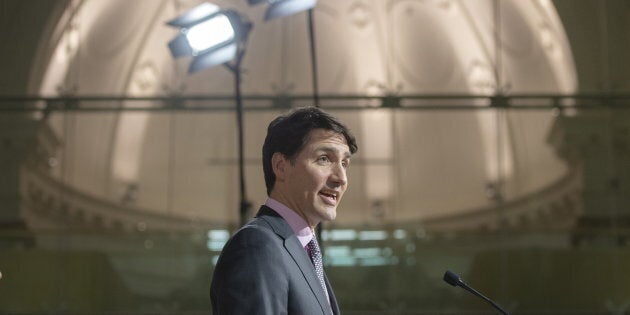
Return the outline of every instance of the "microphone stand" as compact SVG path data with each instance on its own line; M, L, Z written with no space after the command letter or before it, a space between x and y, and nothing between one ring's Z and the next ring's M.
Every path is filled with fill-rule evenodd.
M500 306L490 299L474 289L466 284L458 275L449 270L444 273L443 280L453 286L457 286L461 287L476 296L482 299L488 303L497 310L504 315L509 315L509 313L500 307Z

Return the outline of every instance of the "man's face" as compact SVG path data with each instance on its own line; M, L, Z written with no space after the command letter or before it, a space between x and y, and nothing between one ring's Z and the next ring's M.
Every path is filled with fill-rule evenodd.
M294 161L290 161L281 155L275 158L282 164L275 164L274 169L281 165L276 174L276 193L272 196L298 213L313 227L322 221L329 221L335 219L337 207L348 185L347 172L351 154L344 136L335 132L322 129L314 129L309 134L308 141L304 148L300 151Z

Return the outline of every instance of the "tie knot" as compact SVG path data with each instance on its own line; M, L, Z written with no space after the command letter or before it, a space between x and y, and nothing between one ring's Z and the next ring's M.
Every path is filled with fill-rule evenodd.
M319 251L319 246L315 237L312 238L307 245L310 249Z
M317 242L315 238L312 239L312 240L307 243L307 249L310 257L313 258L319 256L320 252L320 249Z

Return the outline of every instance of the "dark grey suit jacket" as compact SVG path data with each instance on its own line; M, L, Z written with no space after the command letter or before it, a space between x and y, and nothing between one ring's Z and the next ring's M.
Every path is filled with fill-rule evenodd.
M331 301L329 305L318 279L311 260L287 222L278 213L263 205L255 218L236 233L225 246L215 268L211 285L210 294L214 315L240 314L294 315L327 314L340 314L335 296L327 278L325 279Z

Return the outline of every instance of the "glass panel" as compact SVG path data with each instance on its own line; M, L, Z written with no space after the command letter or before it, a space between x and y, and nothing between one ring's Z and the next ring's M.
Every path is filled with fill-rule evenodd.
M326 270L344 314L491 314L490 307L471 295L442 281L445 270L457 272L465 281L515 314L603 314L621 309L630 293L627 219L629 206L628 108L590 107L567 112L550 106L478 107L346 107L336 108L332 99L327 99L327 109L351 127L359 140L359 151L350 165L350 186L336 221L324 224L322 233ZM68 111L45 111L45 105L0 112L1 152L0 313L101 314L107 312L138 313L206 313L209 309L208 290L215 262L228 237L238 228L238 186L235 113L228 107L212 107L211 101L195 100L202 109L183 99L184 107L164 109L162 100L118 101L78 99ZM245 112L245 167L251 218L266 198L260 153L268 122L286 109L255 105Z

